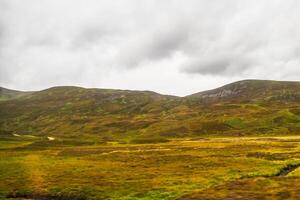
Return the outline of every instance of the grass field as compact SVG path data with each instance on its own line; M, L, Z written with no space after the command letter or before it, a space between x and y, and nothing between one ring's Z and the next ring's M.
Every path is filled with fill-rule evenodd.
M300 137L275 137L269 138L259 137L237 138L206 138L173 140L169 142L152 144L120 144L112 142L104 144L89 141L63 140L57 138L52 141L35 137L21 136L10 138L1 138L0 143L0 199L136 199L260 199L294 199L300 196L300 171L297 167L300 163Z

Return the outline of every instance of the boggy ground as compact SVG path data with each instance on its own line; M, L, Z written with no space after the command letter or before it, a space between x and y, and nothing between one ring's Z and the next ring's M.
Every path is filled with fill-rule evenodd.
M166 143L152 144L120 144L114 143L100 144L75 140L63 141L58 138L50 142L45 139L25 137L15 139L9 138L0 140L0 199L125 199L222 199L296 199L300 197L300 171L297 167L300 163L300 137L279 137L265 138L261 137L237 138L219 138L175 140Z

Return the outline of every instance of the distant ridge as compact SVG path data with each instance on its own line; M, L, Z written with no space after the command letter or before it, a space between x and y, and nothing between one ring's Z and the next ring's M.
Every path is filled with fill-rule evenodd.
M34 93L32 92L27 92L14 90L8 89L1 87L0 88L0 101L4 101L8 100L13 99L27 95Z
M249 79L250 80L244 80L225 85L216 89L201 92L186 96L192 98L197 98L206 99L209 101L220 101L224 100L237 102L238 101L243 101L247 100L250 101L261 99L268 99L272 98L288 96L292 97L293 95L299 98L300 92L300 82L284 81L257 80L253 80Z
M234 97L237 95L242 95L242 97L246 97L250 98L257 97L262 97L262 95L267 95L268 91L273 92L276 90L277 93L282 93L296 90L300 90L300 81L283 81L267 80L249 79L238 81L216 88L216 89L207 90L196 93L189 95L183 97L186 98L194 97L203 98L227 98ZM147 92L160 95L178 97L174 95L161 94L153 91L145 90L114 89L92 88L87 88L76 86L55 86L43 90L37 91L21 91L0 87L0 99L2 96L3 100L7 100L35 93L36 92L51 91L68 90L96 90L122 92Z
M88 89L79 87L65 86L53 87L45 90L34 92L23 92L1 88L0 115L0 136L25 135L50 135L58 137L77 137L82 136L96 138L106 141L118 140L127 142L139 138L167 138L194 137L214 135L226 136L261 135L294 135L300 134L300 82L271 81L261 80L244 80L229 84L213 90L206 91L183 97L164 95L149 91L140 91L105 89Z

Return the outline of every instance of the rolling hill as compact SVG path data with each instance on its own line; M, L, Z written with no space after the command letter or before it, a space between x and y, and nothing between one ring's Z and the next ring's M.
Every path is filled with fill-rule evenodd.
M246 102L262 100L269 100L273 99L273 100L296 101L300 101L300 86L299 82L277 81L255 80L244 80L229 84L219 88L190 95L189 98L197 98L202 99L206 101L218 102L222 101L223 102Z
M33 92L27 92L12 90L1 87L0 88L0 101L4 101L8 100L13 99L24 96L31 94Z
M184 97L168 96L149 91L112 90L108 89L89 89L69 86L61 87L55 87L35 92L20 92L1 88L0 115L0 136L8 136L13 134L24 135L48 135L62 137L90 137L105 141L117 140L125 142L144 141L148 139L159 140L163 138L198 137L215 135L220 136L267 135L291 135L300 134L300 82L267 81L263 80L245 80L229 84L213 90L198 93Z

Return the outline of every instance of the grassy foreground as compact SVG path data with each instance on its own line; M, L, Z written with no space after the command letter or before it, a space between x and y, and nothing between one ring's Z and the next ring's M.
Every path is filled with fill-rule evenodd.
M259 137L243 138L202 138L190 140L174 140L169 142L156 144L119 144L115 143L103 144L75 141L61 141L57 138L51 142L45 139L21 136L12 138L1 138L0 143L0 199L135 199L243 199L294 199L299 196L300 176L300 169L295 167L300 164L300 137L283 137L263 138Z

